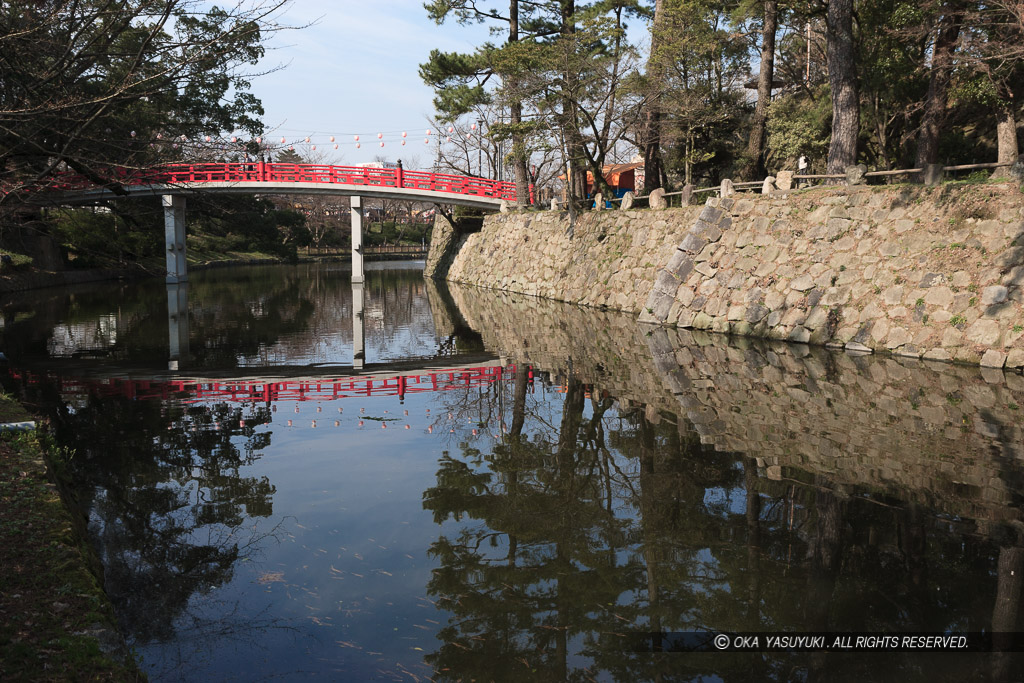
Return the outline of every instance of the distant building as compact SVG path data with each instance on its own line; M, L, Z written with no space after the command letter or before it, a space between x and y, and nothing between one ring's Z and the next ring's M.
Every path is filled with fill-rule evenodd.
M355 164L356 167L367 168L392 169L398 169L398 164L394 162L384 161L376 161L374 162L367 162Z
M602 167L602 174L605 180L612 188L616 197L622 197L627 191L636 192L638 186L642 186L644 166L643 161L633 161L623 164L609 164ZM587 172L587 191L589 197L595 193L593 173Z

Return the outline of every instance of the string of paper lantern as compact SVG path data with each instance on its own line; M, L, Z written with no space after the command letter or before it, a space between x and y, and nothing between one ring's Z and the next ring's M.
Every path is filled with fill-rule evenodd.
M326 145L335 150L341 149L343 145L339 140L339 136L334 134L327 135L311 134L296 136L289 141L289 137L285 135L280 136L275 145L261 136L246 139L239 135L221 136L206 134L193 140L181 134L174 143L183 146L190 143L198 147L213 145L219 147L228 144L247 147L254 145L261 149L294 149L296 145L308 145L314 150ZM406 146L410 135L406 129L401 131L376 132L379 147L393 141ZM454 125L448 125L447 136L437 133L436 144L451 143L457 130ZM424 145L429 145L435 141L435 130L426 129L423 140ZM351 134L354 147L361 148L362 134ZM475 122L469 125L469 131L464 134L466 139L471 139L478 126ZM154 143L165 143L165 135L158 131L154 136ZM138 138L137 131L131 131L130 135L133 140ZM459 138L463 135L460 131Z

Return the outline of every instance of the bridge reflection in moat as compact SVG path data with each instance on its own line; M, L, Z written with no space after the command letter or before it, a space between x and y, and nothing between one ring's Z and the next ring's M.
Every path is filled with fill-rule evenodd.
M1019 376L983 375L978 369L904 362L638 327L631 318L465 288L439 289L426 285L437 340L476 329L487 349L509 361L472 375L480 380L438 392L376 393L333 401L333 388L291 384L271 402L231 390L242 378L210 380L193 393L165 400L111 390L22 382L18 389L38 399L54 393L53 427L62 441L86 444L68 464L80 481L98 536L138 646L147 652L185 652L194 642L209 643L212 664L189 664L197 675L237 674L259 658L262 674L315 670L364 679L379 669L441 680L695 680L1016 680L1017 655L659 654L637 652L628 634L688 631L1021 631L1022 436L1016 416L1024 405L1024 384ZM255 585L274 609L251 621L242 653L213 649L224 631L245 628L256 609L229 606ZM396 499L396 469L422 471ZM311 428L322 407L332 420L344 414L339 428ZM427 519L388 513L402 505L427 511ZM296 604L309 606L318 622L294 620ZM359 405L379 420L363 426Z

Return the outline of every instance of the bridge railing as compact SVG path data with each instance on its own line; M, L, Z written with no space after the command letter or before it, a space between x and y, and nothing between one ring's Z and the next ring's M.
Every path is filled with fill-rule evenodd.
M286 182L384 187L432 191L468 196L484 197L516 201L516 183L481 178L397 169L306 164L251 162L219 163L172 164L150 169L109 169L107 174L111 181L125 185L193 185L205 183L263 182L270 183ZM63 191L86 190L98 186L95 182L77 174L62 174L53 179L48 189Z

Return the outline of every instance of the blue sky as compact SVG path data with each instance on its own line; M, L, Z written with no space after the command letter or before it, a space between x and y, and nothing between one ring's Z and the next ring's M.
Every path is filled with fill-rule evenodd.
M283 136L303 154L307 135L320 153L328 152L328 162L347 164L371 161L378 155L413 163L418 156L421 165L429 165L435 153L435 133L429 146L424 145L427 117L433 113L432 92L419 78L417 66L428 58L431 49L468 52L488 38L486 27L464 27L450 21L439 27L428 19L421 0L343 0L332 2L296 0L280 18L282 23L294 26L315 22L313 26L274 35L260 69L282 66L278 71L253 79L252 92L263 101L268 138L277 144ZM401 131L408 131L407 146L401 147ZM376 135L384 132L385 147L380 149ZM360 135L361 148L356 150L353 135ZM340 150L334 151L330 136L334 135Z

